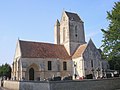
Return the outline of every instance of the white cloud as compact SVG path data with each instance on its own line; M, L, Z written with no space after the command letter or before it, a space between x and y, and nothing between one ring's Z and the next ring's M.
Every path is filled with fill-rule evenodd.
M86 34L86 38L91 38L101 33L102 32L98 31L96 32L92 32L88 34Z
M88 42L91 37L92 39L96 37L98 37L96 36L102 33L99 31L95 31L97 32L91 32L86 34L86 39Z

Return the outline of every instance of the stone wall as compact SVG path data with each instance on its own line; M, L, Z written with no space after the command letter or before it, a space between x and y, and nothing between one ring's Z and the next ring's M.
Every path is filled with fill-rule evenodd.
M20 89L18 90L50 90L50 87L48 82L43 81L39 82L41 81L37 82L38 81L34 82L29 82L25 81L27 82L20 82Z
M73 81L38 81L40 82L34 81L35 82L25 81L18 82L14 81L4 81L4 87L14 90L115 90L120 89L120 78L112 78L110 79L93 80L89 80Z
M99 52L94 44L91 39L90 40L83 54L84 60L84 67L86 70L85 71L85 75L93 74L94 78L101 77L102 77L102 69L101 60L101 56L100 52Z
M25 80L29 80L29 72L30 68L33 68L34 70L35 75L34 76L34 80L36 80L40 77L41 80L44 80L45 78L49 78L53 77L53 75L57 76L60 75L61 77L68 76L70 74L72 77L72 60L67 60L55 58L21 58L20 60L21 64L19 64L18 70L14 69L14 74L12 72L12 78L14 79L16 77L15 81L16 80L22 80L24 78ZM48 70L48 61L52 61L52 70ZM63 63L64 61L67 62L67 70L63 70ZM18 64L20 62L17 62L17 66ZM17 74L15 74L16 71Z
M55 82L50 82L50 90L113 90L120 89L120 79L106 79L102 80L90 80L76 81L69 81Z
M3 85L3 87L7 88L11 90L19 90L20 87L19 86L20 82L18 81L12 81L4 80Z
M73 61L76 65L76 67L74 67L74 74L78 75L77 76L77 77L81 77L85 76L85 70L84 65L84 61L82 57L77 57L79 58L74 58Z

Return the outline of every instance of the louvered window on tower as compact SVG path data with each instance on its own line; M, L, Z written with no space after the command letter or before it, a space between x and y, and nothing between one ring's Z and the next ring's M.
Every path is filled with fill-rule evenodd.
M77 34L78 30L77 32L77 26L75 26L75 35L77 38Z
M91 67L93 67L93 60L91 60Z

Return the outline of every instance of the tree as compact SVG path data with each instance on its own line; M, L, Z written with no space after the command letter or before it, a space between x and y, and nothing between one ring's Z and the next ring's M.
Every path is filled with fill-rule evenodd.
M107 20L109 20L109 24L107 30L103 29L100 30L103 32L103 38L102 43L103 41L102 49L103 47L103 53L105 57L109 62L110 64L110 68L113 69L120 70L120 1L117 2L116 1L111 11L107 12Z
M5 77L11 78L11 69L10 65L6 63L5 65L0 66L0 77L7 76Z

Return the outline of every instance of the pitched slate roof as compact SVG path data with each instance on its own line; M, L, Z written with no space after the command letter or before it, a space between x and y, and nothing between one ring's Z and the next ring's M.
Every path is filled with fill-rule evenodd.
M25 58L55 58L66 59L71 60L71 59L64 46L63 45L59 45L47 43L35 42L27 41L23 41L19 40L20 47L22 56L20 57Z
M81 57L83 53L87 46L87 44L82 44L84 45L80 45L73 55L72 58L76 58Z
M78 21L83 22L78 15L78 14L65 11L66 15L68 16L70 20L75 21L77 21L80 22Z

